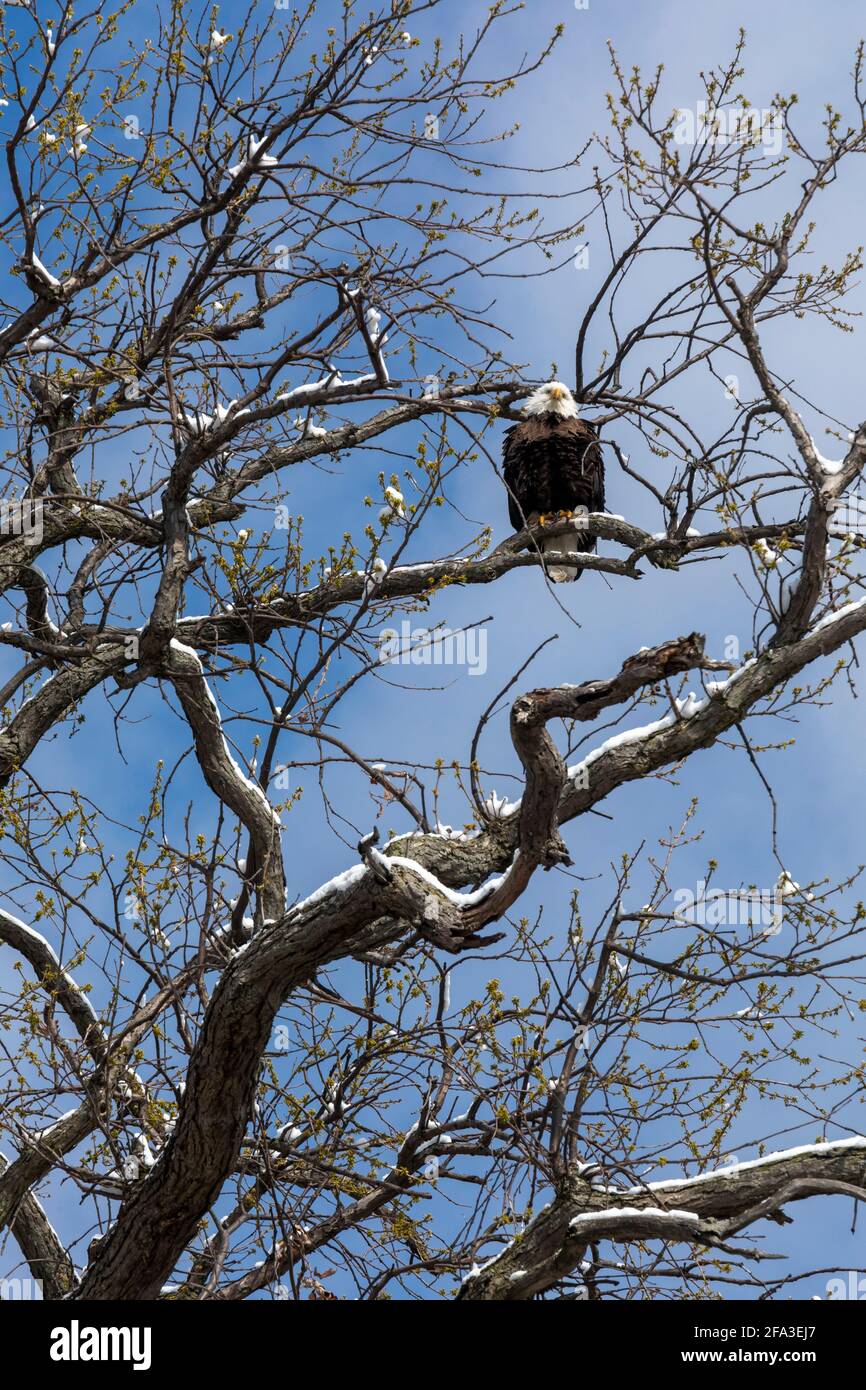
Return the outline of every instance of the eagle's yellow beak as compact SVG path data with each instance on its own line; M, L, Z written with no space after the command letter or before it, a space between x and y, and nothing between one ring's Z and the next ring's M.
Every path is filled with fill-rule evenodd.
M550 388L550 394L553 399L558 400L563 399L565 395L564 390L558 385Z

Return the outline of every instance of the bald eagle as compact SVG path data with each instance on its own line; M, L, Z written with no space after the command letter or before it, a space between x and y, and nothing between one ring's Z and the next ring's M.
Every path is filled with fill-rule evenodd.
M509 518L516 531L561 512L596 512L604 510L604 465L596 431L578 415L577 405L568 387L554 380L535 390L522 410L523 420L506 431L503 450L504 478L508 493ZM596 539L580 531L541 541L542 555L557 555L558 563L546 567L551 580L556 583L579 579L583 567L560 563L566 553L595 551Z

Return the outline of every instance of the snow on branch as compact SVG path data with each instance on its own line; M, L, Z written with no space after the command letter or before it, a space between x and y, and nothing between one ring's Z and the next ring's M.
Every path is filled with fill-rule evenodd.
M238 817L249 832L255 849L257 878L264 920L273 920L283 913L285 902L285 888L280 841L281 821L260 786L245 774L230 752L223 731L219 709L204 674L201 662L193 649L173 638L170 643L167 669L194 736L196 756L203 775L211 789Z
M605 1240L621 1242L658 1239L729 1249L728 1240L754 1222L782 1210L786 1203L813 1196L845 1192L866 1200L863 1172L866 1137L852 1136L845 1139L797 1147L694 1177L628 1188L628 1205L621 1204L623 1195L594 1184L575 1170L552 1203L531 1220L518 1243L506 1248L463 1282L461 1299L494 1301L528 1298L549 1288L580 1266L587 1243Z

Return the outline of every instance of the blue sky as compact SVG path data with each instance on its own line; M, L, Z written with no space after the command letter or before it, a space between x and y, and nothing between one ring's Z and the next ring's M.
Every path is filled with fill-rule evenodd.
M483 677L446 669L442 689L426 690L424 668L399 668L400 685L367 680L341 708L339 735L370 760L424 762L467 758L471 733L482 710L541 639L557 634L521 684L575 682L610 673L636 648L699 628L715 656L733 635L744 652L752 645L746 607L734 583L737 561L730 557L677 574L649 571L639 585L591 574L555 595L576 621L570 623L536 571L518 570L486 589L450 590L435 599L431 617L454 628L485 618L488 666ZM605 43L612 38L623 63L651 70L664 61L666 106L691 106L701 96L696 73L730 56L741 24L748 30L744 89L756 106L767 106L776 90L798 92L803 122L816 123L827 98L842 99L864 16L856 3L710 6L667 0L649 4L591 2L586 11L564 1L529 5L500 30L498 57L533 47L559 19L567 29L549 64L509 96L493 120L521 122L507 155L514 165L558 163L605 125L605 94L611 85ZM692 798L698 795L704 840L680 853L676 881L691 887L703 876L709 855L718 860L717 885L772 884L779 869L769 851L769 800L743 755L718 748L694 756L673 785L656 781L622 790L604 808L613 819L589 817L565 830L577 874L587 877L582 896L587 920L611 897L610 863L645 840L651 846L681 819ZM780 842L783 861L800 883L845 877L863 860L862 791L866 760L859 702L839 683L832 709L805 709L796 727L776 726L772 737L795 737L793 749L763 759L781 806ZM157 750L168 760L185 745L184 732L151 694L139 693L121 767L108 741L101 695L87 702L88 724L70 740L63 734L31 762L57 788L74 785L122 816L133 789L149 776ZM603 249L589 236L590 268L579 272L569 263L548 278L487 282L497 319L512 335L510 354L526 364L527 378L544 378L552 361L569 381L577 321L604 270ZM849 425L863 416L861 328L848 337L807 321L779 333L770 343L803 393ZM348 526L358 531L368 517L362 503L383 463L376 450L345 458L331 475L297 468L290 479L292 509L304 512L311 549L324 548ZM851 1204L835 1197L801 1205L794 1227L773 1228L770 1248L789 1254L792 1268L808 1264L864 1265L861 1239L849 1236ZM312 785L299 811L292 813L285 846L290 895L301 897L352 861L349 850L324 829ZM861 236L863 168L853 164L820 204L816 257L835 257ZM483 456L461 469L451 500L475 522L491 524L497 541L509 531L502 485ZM542 907L547 931L565 934L572 879L551 873L533 883L520 910L529 918ZM513 795L520 783L504 717L489 728L482 751L489 789ZM414 559L464 545L468 529L456 511L444 510L414 544ZM655 531L664 524L627 481L608 467L608 508ZM372 824L376 809L362 778L340 778L341 810L363 830ZM717 382L687 378L688 408L720 416L726 407ZM197 815L212 820L210 797L188 767L178 783L177 816L190 795ZM751 1142L769 1128L766 1114L745 1114L729 1148L752 1158ZM459 1007L491 971L481 961L456 972L451 1008ZM444 793L440 819L460 825L470 812L456 793ZM860 1030L851 1029L827 1049L834 1055L860 1057ZM471 27L475 4L451 6L452 22ZM798 1118L774 1105L769 1123L780 1129ZM793 1132L777 1146L817 1138L814 1126ZM858 285L850 304L862 311L865 291ZM638 873L632 908L645 901ZM9 961L0 957L0 981L9 979ZM75 1202L58 1224L75 1224ZM862 1126L862 1114L850 1111L847 1124ZM603 331L597 328L593 350L603 350ZM433 24L415 26L422 40ZM647 286L633 290L635 308ZM344 985L359 978L346 967ZM522 175L506 175L518 190Z

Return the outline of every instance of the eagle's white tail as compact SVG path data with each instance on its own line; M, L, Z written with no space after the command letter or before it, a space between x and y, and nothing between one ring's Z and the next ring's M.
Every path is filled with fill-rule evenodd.
M580 576L582 567L556 563L546 563L547 574L553 583L562 583L575 580ZM541 552L545 557L549 556L561 559L568 548L568 536L542 539L540 545Z

